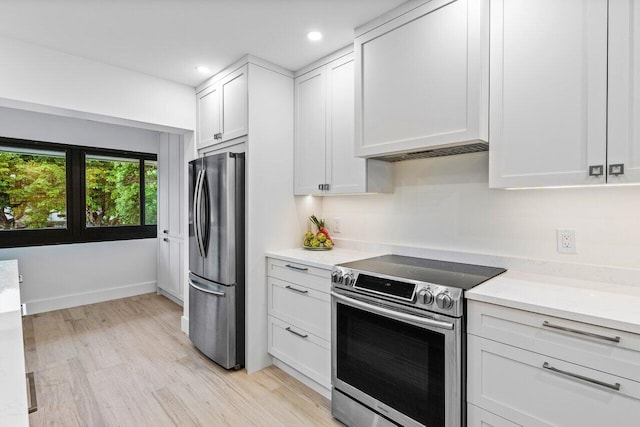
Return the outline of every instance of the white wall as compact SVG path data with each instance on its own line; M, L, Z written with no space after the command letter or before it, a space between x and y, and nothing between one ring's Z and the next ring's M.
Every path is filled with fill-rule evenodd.
M525 190L511 191L488 189L488 157L486 152L466 155L399 162L395 164L395 192L391 194L331 197L325 197L323 201L323 216L331 221L338 216L342 223L342 232L334 235L339 238L496 255L640 269L640 186L624 187ZM559 254L556 250L556 232L558 228L576 229L577 254Z
M157 243L155 239L121 241L20 248L0 249L0 260L18 258L20 271L24 278L22 289L22 298L30 312L44 311L154 291L157 280ZM159 136L158 132L43 114L9 109L0 107L0 136L88 146L122 149L144 152L157 153Z
M195 107L194 88L147 75L8 38L0 37L0 56L2 63L0 70L0 105L59 114L115 123L135 122L136 126L168 131L156 127L190 130L195 129Z

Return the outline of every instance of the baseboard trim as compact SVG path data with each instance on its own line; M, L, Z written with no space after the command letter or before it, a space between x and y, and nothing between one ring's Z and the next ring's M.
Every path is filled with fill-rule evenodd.
M188 337L189 333L189 318L185 317L186 316L181 316L181 328L182 332L186 334Z
M155 281L141 283L81 293L66 295L58 297L27 301L24 303L26 307L26 315L34 314L96 303L138 295L154 292L157 290L157 282Z
M182 307L184 306L184 302L179 298L169 292L166 291L160 288L157 288L157 291L158 295L161 295L172 301L178 305Z
M320 394L327 399L331 400L331 390L326 389L326 388L315 381L309 378L292 367L284 362L274 357L273 360L273 364L280 369L293 377L315 391Z

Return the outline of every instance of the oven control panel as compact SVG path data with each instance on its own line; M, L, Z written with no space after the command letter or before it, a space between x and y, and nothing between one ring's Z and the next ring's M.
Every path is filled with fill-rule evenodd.
M337 288L400 303L418 310L425 310L458 317L463 315L462 289L424 282L416 281L359 271L336 266L332 271L331 277L332 285Z

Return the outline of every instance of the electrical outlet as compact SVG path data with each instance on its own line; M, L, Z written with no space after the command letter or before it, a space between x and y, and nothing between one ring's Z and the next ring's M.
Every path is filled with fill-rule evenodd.
M341 233L341 219L337 217L333 219L333 232L336 233Z
M575 230L563 229L557 229L557 250L559 253L576 254L576 245Z

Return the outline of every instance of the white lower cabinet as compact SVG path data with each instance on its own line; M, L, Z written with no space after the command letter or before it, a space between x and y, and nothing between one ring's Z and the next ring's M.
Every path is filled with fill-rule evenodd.
M268 352L274 357L300 373L328 391L331 387L331 356L330 279L330 270L269 258L267 262L268 310Z
M630 355L635 354L635 359L640 359L640 354L635 348L636 335L625 332L498 306L470 301L469 308L467 347L468 379L467 388L468 426L573 426L577 427L594 426L637 427L640 411L640 386ZM618 369L625 364L625 358L628 370ZM607 364L602 362L607 359L611 361Z
M159 237L158 276L158 280L157 284L159 292L167 294L180 302L184 300L183 293L183 289L182 272L184 267L183 246L183 239L172 237Z
M521 425L511 422L490 412L484 410L472 404L467 404L467 427L522 427Z

